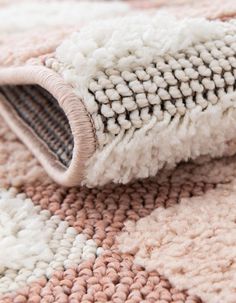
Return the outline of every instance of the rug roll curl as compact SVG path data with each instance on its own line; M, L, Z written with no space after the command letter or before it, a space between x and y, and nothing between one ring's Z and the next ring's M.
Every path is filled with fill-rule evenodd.
M160 169L173 167L180 162L204 156L218 157L231 152L231 148L236 136L236 94L235 90L236 66L236 26L234 22L208 21L202 18L184 19L178 20L169 15L161 14L149 16L130 16L92 24L68 36L54 52L27 63L9 66L0 69L0 111L10 126L36 156L52 178L61 184L68 186L83 184L90 186L102 185L109 182L126 183L135 178L144 178L156 175Z

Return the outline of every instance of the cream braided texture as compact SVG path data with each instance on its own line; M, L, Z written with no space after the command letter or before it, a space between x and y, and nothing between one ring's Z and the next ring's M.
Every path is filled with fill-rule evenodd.
M141 22L138 16L119 18L109 23L110 27L107 34L104 30L108 22L93 24L85 28L79 33L75 33L57 49L56 58L46 61L46 65L62 74L65 80L73 86L77 95L82 99L93 120L98 145L97 150L87 164L87 175L84 181L87 185L102 185L110 181L126 183L135 178L144 178L155 175L163 167L173 167L179 162L209 154L213 157L222 156L227 148L228 142L234 138L235 128L233 121L235 117L235 89L234 85L236 73L235 68L236 64L235 55L236 47L235 24L216 21L211 22L200 18L196 19L176 20L172 15L160 14L152 17L144 16ZM94 30L96 24L98 29Z

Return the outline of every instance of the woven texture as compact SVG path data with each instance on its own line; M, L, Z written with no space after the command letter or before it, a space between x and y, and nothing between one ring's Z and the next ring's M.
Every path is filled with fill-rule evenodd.
M58 105L57 100L46 91L38 86L0 86L0 92L8 101L20 117L47 146L57 157L62 164L66 166L70 163L72 157L73 145L73 138L67 117L60 107Z
M204 155L218 157L227 154L228 144L234 139L235 97L235 38L236 24L231 20L222 23L223 17L215 12L210 19L219 19L211 22L202 18L201 10L195 6L195 18L184 19L173 11L179 7L189 10L187 3L175 1L169 6L161 2L153 3L144 11L131 2L113 3L73 2L73 11L69 2L50 2L48 6L34 2L28 4L23 1L15 8L14 3L3 7L1 15L6 21L1 31L0 81L2 94L1 112L11 128L35 155L51 177L58 183L68 186L84 184L91 186L103 185L110 182L125 183L140 178L153 177L164 167L175 167L178 163ZM43 45L40 38L45 28L49 32L48 37L49 42ZM86 22L83 16L83 12L90 12L95 20ZM206 120L211 120L206 131L203 126ZM230 1L220 12L227 12ZM12 17L18 9L17 19L13 22ZM208 4L210 11L215 9L215 4ZM140 14L144 14L139 23ZM221 123L223 128L217 129ZM28 18L29 23L23 22ZM37 8L41 15L37 15Z
M23 193L32 200L34 205L39 205L43 209L47 210L46 217L57 216L56 223L52 225L54 232L54 237L59 243L62 253L57 255L60 261L52 271L53 265L48 262L39 262L34 265L35 276L32 282L27 282L28 276L32 275L30 269L25 274L22 268L22 276L16 279L21 282L22 288L15 293L2 295L1 302L132 302L176 302L201 302L201 300L175 288L163 277L158 274L158 269L150 271L134 263L134 253L121 253L117 246L117 238L127 220L137 221L147 216L155 209L162 207L170 208L178 205L182 198L200 197L204 200L204 195L218 185L231 182L236 176L235 157L220 160L202 163L197 165L189 164L181 166L177 170L160 174L157 178L122 186L113 185L98 189L75 188L67 189L61 187L50 181L45 182L46 178L44 174L34 182L21 180L22 185L17 187L17 191ZM9 166L0 184L4 184L6 174L11 183L27 174L32 174L32 170L36 169L36 165L31 164L24 174L20 173L20 156L19 152L10 162L13 169ZM1 155L7 157L11 148L17 145L24 153L25 149L7 129L4 125L6 137L1 136ZM84 235L79 238L80 249L69 257L71 245L66 239L66 231L67 226L73 227L78 235ZM13 270L3 272L9 283L15 275ZM27 155L27 163L33 163L32 155ZM20 204L25 205L25 196L20 197ZM59 219L65 227L57 229ZM88 254L89 260L83 260L80 256L83 252L86 259ZM16 167L19 173L14 177ZM5 167L2 163L1 174ZM37 271L41 277L37 278ZM13 196L17 194L13 191ZM46 274L42 275L43 270ZM52 259L56 262L56 258Z
M158 58L146 68L140 66L134 70L121 72L114 70L107 70L98 74L89 85L89 90L98 106L98 118L101 122L97 131L102 129L104 133L109 133L117 136L122 129L129 130L132 126L136 129L140 128L151 120L152 115L156 115L158 123L164 120L165 112L169 113L173 119L177 115L184 116L187 110L193 108L199 104L203 110L208 107L208 102L215 104L220 101L220 96L226 92L233 92L235 89L236 62L235 55L236 50L235 45L236 40L235 35L228 35L222 40L217 40L195 45L175 55L168 55ZM100 144L106 144L109 142L101 142Z
M196 105L200 105L203 110L207 108L209 103L215 105L223 94L235 91L236 62L235 55L235 43L236 39L234 35L228 35L222 40L217 40L196 45L174 56L169 55L159 58L146 69L140 67L133 71L120 72L115 70L106 70L98 74L89 85L89 90L97 105L97 113L96 118L99 122L95 125L100 145L105 145L112 137L104 135L107 133L115 137L123 130L128 131L131 127L138 129L150 122L152 115L156 116L158 122L162 122L167 111L173 120L175 115L184 116L189 109L193 109ZM48 92L37 86L25 86L7 87L1 86L1 92L11 104L25 123L29 125L40 138L65 166L69 165L72 157L73 145L73 137L67 119L55 100Z
M162 1L46 1L0 1L0 19L4 20L0 26L0 151L0 303L103 303L235 303L236 263L235 259L236 211L236 139L236 94L235 90L236 66L236 24L234 20L236 9L236 1L186 1L182 0Z

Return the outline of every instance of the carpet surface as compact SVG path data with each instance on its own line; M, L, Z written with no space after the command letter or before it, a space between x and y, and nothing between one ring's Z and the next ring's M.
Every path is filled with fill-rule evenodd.
M235 90L236 66L236 1L194 1L175 0L167 1L5 1L0 1L0 238L0 303L98 302L133 303L236 303L236 212L234 208L236 201L236 94Z

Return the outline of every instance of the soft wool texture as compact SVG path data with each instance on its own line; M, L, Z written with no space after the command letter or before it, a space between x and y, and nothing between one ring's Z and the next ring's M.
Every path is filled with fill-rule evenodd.
M38 206L34 206L32 202L23 194L17 194L16 189L13 188L8 191L0 190L0 289L0 293L12 291L45 276L49 278L56 269L66 268L76 266L83 260L89 259L95 255L97 250L96 243L91 240L87 240L85 235L78 235L75 229L69 226L67 222L61 221L58 216L52 216L48 210L43 210ZM68 260L63 261L66 255Z
M183 121L177 116L174 120L170 122L171 115L166 114L163 123L158 124L155 118L145 127L133 134L132 130L120 144L119 137L111 144L104 148L101 152L97 152L95 156L89 162L89 166L87 174L88 185L103 184L111 180L115 182L127 183L135 176L139 178L145 178L149 176L155 176L157 172L166 165L171 169L182 160L195 159L201 155L211 155L211 157L218 157L222 156L227 148L227 141L232 140L235 136L236 127L234 122L236 118L235 104L236 100L236 94L229 95L222 98L221 104L210 106L207 110L202 112L199 106L185 115Z
M217 0L213 1L203 0L196 1L192 0L185 0L181 1L170 1L162 3L163 7L162 9L174 14L180 17L184 17L187 15L192 17L203 16L212 20L215 19L222 19L226 20L235 17L236 13L236 4L234 0L223 0L225 1ZM153 7L157 6L161 2L157 1L149 2L149 5ZM164 4L168 4L167 6Z
M194 43L206 41L210 39L219 38L223 37L226 31L230 26L218 21L211 22L203 18L189 19L188 18L177 20L173 15L166 13L160 13L151 17L147 14L138 14L107 21L94 22L84 28L79 32L73 34L58 47L56 53L56 57L62 64L61 71L66 80L78 86L78 93L82 94L86 92L89 79L105 68L115 68L121 71L128 71L137 66L146 66L152 63L155 58L166 53L175 53L186 48ZM88 105L88 110L92 113L94 109ZM63 72L63 66L71 69ZM85 98L85 103L90 101Z
M10 64L18 64L39 56L48 54L54 52L56 48L68 34L95 20L103 20L125 15L130 12L130 6L126 3L119 2L113 3L97 1L90 2L88 1L32 1L28 0L16 1L11 1L7 0L8 5L2 5L0 11L0 18L1 22L0 31L0 65L7 66ZM42 39L45 35L45 31L47 31L47 39Z
M88 20L110 18L119 15L123 15L129 11L129 6L125 3L114 3L94 1L95 2L81 1L63 1L59 2L55 1L19 1L16 6L14 2L10 5L1 8L0 13L0 18L1 22L0 33L7 34L19 32L24 32L31 29L43 28L47 28L54 27L52 28L71 26L75 27L77 26L81 26L90 21Z
M4 117L0 121L0 303L125 303L235 303L235 258L236 145L235 130L236 31L234 23L228 20L235 15L235 1L189 0L157 0L141 2L132 1L131 7L146 7L152 4L154 8L138 13L127 7L129 16L115 20L115 16L126 14L125 2L87 3L79 1L36 1L0 0L0 114ZM63 183L71 186L64 187L55 182L61 173L64 177L72 167L73 174ZM99 187L77 186L83 180L91 185L109 183ZM85 26L97 19L110 18L108 22ZM48 174L59 164L62 165L49 178ZM89 169L89 181L85 174L85 162ZM158 10L166 9L167 14L156 14ZM109 181L126 182L132 178L127 184L116 184ZM195 19L180 19L194 15ZM201 16L214 20L210 23ZM177 21L170 13L179 16ZM41 161L44 155L48 162ZM83 165L77 165L82 158ZM174 169L168 169L180 162Z
M131 252L135 254L135 262L150 271L158 269L159 272L166 277L179 289L183 290L188 289L189 294L199 296L204 302L211 303L221 302L234 303L236 298L235 289L235 275L236 265L235 261L236 253L235 249L236 233L236 217L235 204L236 184L234 182L226 186L220 186L201 197L197 197L181 199L179 204L173 206L166 209L161 207L152 212L150 216L146 217L136 222L126 222L125 232L118 237L120 248L122 252Z
M98 149L87 164L86 178L83 183L90 186L101 185L111 181L121 183L126 183L134 178L143 178L155 175L163 166L173 167L182 160L194 159L201 155L211 154L213 158L224 154L226 142L234 138L235 129L234 125L235 113L234 109L235 99L235 93L221 94L219 104L209 107L202 112L200 107L190 109L184 114L184 118L177 114L173 120L171 111L165 113L161 123L156 116L150 119L144 109L142 120L148 120L138 131L123 117L123 122L119 121L122 130L115 130L115 120L110 118L110 128L116 135L104 135L104 130L98 112L98 105L93 95L91 95L92 86L102 86L103 73L110 70L116 77L116 72L132 72L135 68L144 69L150 67L154 60L165 53L174 54L194 44L224 37L227 32L234 29L235 25L218 22L211 22L200 18L194 19L176 20L172 15L161 14L151 17L147 16L138 16L119 18L112 21L95 23L74 34L57 49L56 60L48 62L55 70L59 71L67 82L73 85L76 93L83 101L93 120L98 142ZM113 114L104 105L101 110L103 116L108 117ZM116 97L116 89L112 89L110 95L112 105ZM90 82L96 77L102 81L97 83ZM99 98L98 93L102 94L102 89L94 95ZM117 83L121 81L117 76Z
M25 147L22 142L19 141L14 133L12 133L5 123L1 119L0 124L0 181L1 187L18 186L31 182L38 182L47 183L51 182L44 170L40 165L37 160Z
M59 247L58 262L53 268L49 264L46 269L37 263L34 268L21 275L21 271L6 270L0 284L5 285L3 279L14 286L15 291L0 295L0 303L22 302L26 303L31 301L40 303L57 302L114 302L127 301L134 303L145 301L149 303L161 301L192 303L200 303L200 299L176 288L164 277L158 273L158 268L150 272L136 264L132 253L121 253L117 247L115 240L127 220L137 221L144 217L148 217L152 211L161 207L169 207L177 204L180 198L199 196L199 201L204 198L204 193L213 188L218 184L227 183L235 179L236 175L236 160L234 156L217 160L201 159L197 164L190 163L181 165L174 171L161 172L157 177L131 183L127 185L118 185L112 184L99 188L89 189L85 187L64 188L49 180L48 184L44 184L43 179L30 179L31 172L35 166L27 165L23 171L21 161L15 161L7 175L11 183L17 175L24 183L10 194L6 194L8 208L15 198L21 206L10 211L22 212L22 208L28 206L25 195L31 199L34 208L39 218L47 218L46 222L53 225L51 230L45 222L46 237L52 232L56 238L62 236L66 240L69 226L74 228L79 239L78 244L86 252L86 256L90 256L87 260L81 259L81 254L77 251L75 256L68 257L64 252L69 246L67 241L60 241ZM9 135L0 137L0 146L7 146L11 152L16 145L21 148L21 154L28 151L17 139L12 140L11 132L5 126L5 132ZM0 186L6 188L4 176L4 170L8 168L2 163L0 167ZM59 221L63 228L59 230L55 229ZM20 288L11 281L21 281ZM28 275L33 277L31 282L27 282ZM16 197L17 192L24 193ZM24 179L27 174L28 182ZM78 265L74 264L79 258ZM94 252L97 246L96 256ZM5 155L6 151L0 153ZM26 217L30 220L28 213ZM38 275L35 279L36 272ZM6 288L1 292L5 292Z
M130 4L122 3L85 2L63 1L58 5L56 1L31 2L23 1L16 4L3 6L0 16L4 21L0 35L0 92L2 96L0 111L11 127L36 156L52 178L61 184L68 186L78 185L99 186L111 182L126 183L136 178L144 178L156 175L163 167L172 168L181 162L207 155L218 157L226 153L228 144L235 138L234 113L235 96L234 89L236 60L235 59L235 22L210 21L201 17L178 19L168 12L170 5L159 4L166 9L166 13L157 13L153 10L137 11ZM57 103L62 108L61 123L54 122L50 117L61 113ZM14 93L10 92L14 87L6 87L10 80L11 85L22 84ZM28 97L23 99L24 106L17 101L25 92ZM47 43L41 38L47 28ZM35 110L44 121L35 120ZM178 6L187 3L178 1L173 3ZM37 90L35 84L40 84L41 90ZM28 92L29 83L33 85Z

